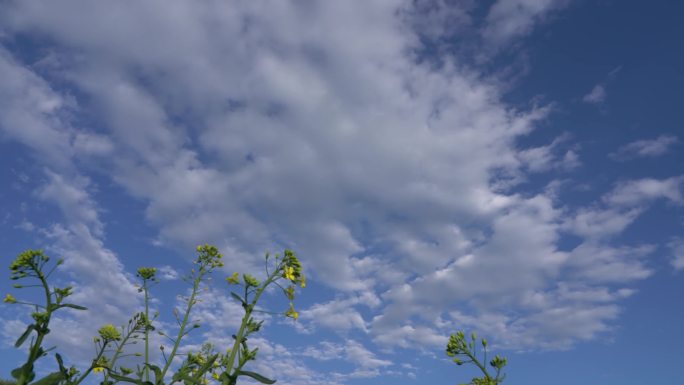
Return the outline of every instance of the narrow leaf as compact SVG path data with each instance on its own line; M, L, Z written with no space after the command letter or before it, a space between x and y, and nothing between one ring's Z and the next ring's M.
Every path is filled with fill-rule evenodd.
M157 384L161 384L163 383L162 372L160 368L158 366L150 364L145 364L148 368L152 369L155 375L155 383Z
M248 305L246 303L240 296L233 292L230 292L231 296L240 302L244 306Z
M196 384L200 384L200 381L196 379L191 377L184 374L180 374L176 377L176 376L173 377L184 381L184 382L189 383Z
M63 304L59 306L62 307L66 307L78 310L87 310L87 308L83 306L72 304L66 303L68 304Z
M30 335L31 331L35 329L35 325L34 324L30 324L24 332L18 339L15 343L15 347L17 348L21 346L25 341L28 337Z
M239 372L238 370L238 375L242 375L250 377L264 384L273 384L277 381L269 379L257 373L249 371L244 371L240 370Z
M56 353L55 356L56 359L60 368L63 368L63 360L60 354L58 353Z
M67 375L67 369L64 367L63 360L60 354L59 353L55 353L55 357L58 363L59 368L62 373L66 375Z
M58 383L66 378L66 376L61 371L59 372L54 372L49 374L41 379L34 382L29 385L57 385Z
M109 376L114 379L118 381L120 381L132 383L140 385L143 381L136 379L132 378L123 376L115 373L111 371L108 372Z

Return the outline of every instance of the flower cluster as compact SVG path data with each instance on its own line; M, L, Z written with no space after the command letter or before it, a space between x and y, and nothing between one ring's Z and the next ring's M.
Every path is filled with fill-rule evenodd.
M207 268L212 269L224 266L221 260L222 256L216 247L208 244L203 245L198 245L196 249L198 256L194 263L199 264L200 269Z
M281 269L281 277L290 282L292 284L283 289L283 292L289 301L289 306L288 310L284 312L284 316L297 320L300 314L295 309L293 303L295 289L295 285L299 285L302 289L306 286L305 277L302 271L301 265L295 254L290 250L286 249L283 255Z
M174 309L179 327L178 334L174 339L159 330L160 335L168 337L174 343L170 351L160 347L165 364L161 367L151 364L148 350L149 340L148 332L155 329L153 324L158 312L151 319L149 313L149 284L156 282L157 269L152 267L141 267L136 270L136 276L142 280L139 291L144 293L145 309L131 318L127 327L118 328L109 323L99 328L93 340L96 346L96 355L87 369L81 372L72 367L68 369L63 365L62 358L56 353L60 371L48 374L45 378L35 381L34 362L45 354L42 344L44 336L50 332L49 327L52 312L62 308L87 310L81 306L62 301L72 294L72 286L50 288L46 281L62 260L49 270L44 268L50 259L40 250L27 250L17 256L10 266L13 280L33 278L41 284L27 286L17 283L14 288L42 286L46 295L45 306L19 301L9 293L4 298L4 303L33 305L36 309L31 315L34 323L28 326L15 345L19 346L25 341L31 341L27 363L11 372L18 385L26 385L32 383L78 385L91 373L103 373L103 384L113 384L119 382L164 384L167 372L180 354L180 341L192 330L201 326L189 317L204 279L215 269L223 266L221 252L214 246L204 244L197 247L196 265L187 279L192 283L192 290L185 300L187 304L184 314ZM294 307L293 303L297 286L305 288L305 279L300 262L292 251L286 249L282 255L277 255L269 261L267 253L265 277L234 273L225 279L230 284L241 286L240 293L229 293L242 304L244 311L240 328L234 336L233 347L224 354L214 353L211 346L204 346L200 352L187 354L186 358L172 376L172 381L204 385L213 379L224 385L235 385L242 375L262 383L271 384L275 382L257 373L243 369L247 363L256 359L258 348L248 346L249 337L261 329L264 321L253 318L254 312L266 312L256 306L259 299L271 284L282 289L289 303L288 309L281 314L296 320L299 316ZM135 370L117 364L117 360L126 356L144 357L144 364ZM143 351L130 354L125 351L125 346L137 343L140 338L145 344Z
M18 255L10 265L11 275L11 280L17 280L29 276L38 276L41 272L42 267L49 261L49 257L44 254L42 250L38 250L28 249ZM61 264L63 260L58 260L57 265Z
M146 267L142 267L137 269L137 276L144 280L155 280L156 268Z
M472 363L481 370L484 376L479 378L473 378L470 384L475 385L496 385L502 382L505 376L500 373L503 368L507 363L507 360L497 355L489 362L490 366L495 370L494 376L488 372L485 365L477 359L476 345L477 337L475 333L471 333L470 340L467 340L465 335L461 330L455 334L450 335L446 348L446 355L453 358L453 362L460 366L468 363ZM487 340L483 338L480 343L484 352L485 362L487 353Z
M114 325L108 324L101 327L98 331L99 336L101 337L103 341L116 341L120 340L121 336L120 332Z
M282 277L303 288L306 286L305 278L302 272L301 264L295 255L291 250L285 249L283 257L283 266Z

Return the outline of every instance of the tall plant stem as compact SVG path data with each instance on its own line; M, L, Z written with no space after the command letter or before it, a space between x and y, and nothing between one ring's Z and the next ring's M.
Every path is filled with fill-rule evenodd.
M245 314L242 319L241 325L236 336L231 352L226 363L226 367L225 371L230 375L233 368L234 362L244 335L245 329L251 317L251 314L260 296L268 285L273 282L279 269L275 269L277 270L255 291L253 300L245 308ZM245 302L247 299L245 296Z
M486 367L481 363L477 359L474 355L469 352L464 353L469 357L474 364L478 367L485 376L486 380L492 380L492 378L487 371Z
M144 299L145 307L145 322L144 345L144 356L145 364L144 369L145 377L145 381L149 381L149 331L148 327L149 321L149 296L147 284L147 280L143 280Z
M94 367L92 363L91 366L74 382L70 385L77 385L83 381L92 371ZM94 363L98 362L104 353L105 350L108 343L108 341L103 341L102 346L96 357L93 361Z
M182 321L180 327L178 334L174 342L174 345L170 354L161 372L160 379L163 379L171 364L179 346L181 340L185 333L185 329L190 315L191 310L194 304L196 295L200 285L201 279L204 274L204 270L200 269L198 275L194 280L191 295L188 301L187 307Z
M38 267L32 265L32 270L34 270L38 279L39 279L44 290L46 301L46 318L43 325L35 325L40 326L35 329L37 334L36 338L30 346L29 353L26 364L31 366L31 370L27 371L25 370L17 381L17 385L24 385L29 382L28 373L32 371L33 363L39 358L40 354L41 345L45 335L49 332L48 326L53 307L52 300L48 284L44 276Z
M114 355L112 357L110 364L111 370L115 370L115 364L123 351L123 347L125 346L127 342L135 332L135 328L129 331L124 337L119 345L115 351ZM105 377L103 383L107 383L107 381L109 377L109 372L105 372Z

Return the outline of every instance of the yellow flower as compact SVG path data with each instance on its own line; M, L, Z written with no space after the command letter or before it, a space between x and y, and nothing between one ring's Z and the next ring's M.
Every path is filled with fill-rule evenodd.
M294 268L289 266L286 266L284 269L282 277L288 280L293 281L295 280L294 272Z
M295 320L297 320L298 316L298 312L295 311L293 306L294 305L290 304L290 308L285 312L285 316L292 318Z
M230 284L238 284L239 282L239 276L238 272L234 272L231 276L226 278L226 281Z
M300 286L301 288L305 288L306 285L305 278L303 275L300 280Z
M103 367L96 367L92 369L93 373L97 373L105 371Z
M3 302L8 303L15 303L17 302L15 298L10 294L7 294L4 299Z
M218 380L219 378L219 377L218 373L212 373L211 375L213 379Z

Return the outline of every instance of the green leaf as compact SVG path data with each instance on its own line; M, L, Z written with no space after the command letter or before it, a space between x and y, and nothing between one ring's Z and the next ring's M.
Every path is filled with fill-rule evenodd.
M231 296L240 302L243 306L247 306L247 304L240 296L233 292L230 292Z
M23 372L24 368L24 366L21 367L17 368L16 368L11 371L11 376L16 379L19 379Z
M61 371L59 372L54 372L49 374L41 379L34 382L29 385L57 385L58 383L66 378L66 376Z
M32 362L28 362L23 365L11 371L11 375L18 380L23 377L25 381L22 383L27 383L31 381L35 378L35 374L33 370L33 366Z
M58 353L56 353L55 356L56 359L60 368L64 368L63 364L63 360L60 354Z
M72 304L63 304L59 306L62 307L66 307L78 310L87 310L87 308L83 306Z
M163 383L162 372L160 368L158 366L150 364L145 364L148 368L152 369L155 375L155 383L157 384L161 384Z
M25 341L28 337L30 335L31 331L35 329L35 325L34 324L30 324L24 332L18 339L15 343L15 347L17 348L21 346Z
M120 381L132 383L140 385L144 382L143 381L136 379L128 377L123 376L115 373L111 371L108 372L109 376L114 379L118 381Z
M184 381L185 383L200 384L200 380L193 378L184 374L179 374L176 376L173 377Z
M59 368L62 373L66 376L68 372L67 373L67 369L64 366L62 357L61 356L59 353L55 353L55 357L58 363Z
M252 378L264 384L273 384L277 381L269 379L257 373L249 371L244 371L240 370L237 374L247 376Z

